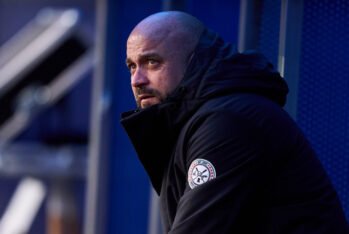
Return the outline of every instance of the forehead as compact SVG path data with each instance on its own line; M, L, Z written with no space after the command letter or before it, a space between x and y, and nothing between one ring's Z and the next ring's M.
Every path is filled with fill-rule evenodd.
M171 33L164 32L158 33L139 33L135 32L137 33L131 33L127 41L127 57L130 58L135 58L144 53L148 53L149 52L162 54L163 53L167 53L174 49L175 44L173 40L170 38L172 38Z
M148 52L151 51L157 50L156 47L156 43L151 42L153 41L146 40L146 38L136 35L138 36L130 36L130 37L127 42L127 60L125 61L129 61L131 60L135 61L139 58L142 57L143 54Z
M145 37L144 35L138 34L133 34L128 38L127 45L127 53L137 51L142 51L151 49L157 46L158 43L155 43L159 40L155 40L151 38Z

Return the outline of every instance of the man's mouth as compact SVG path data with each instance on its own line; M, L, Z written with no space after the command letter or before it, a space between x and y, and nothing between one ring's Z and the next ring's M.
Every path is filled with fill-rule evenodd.
M162 101L160 93L157 90L143 87L144 88L137 88L136 91L136 98L137 106L141 108L145 108L151 106L155 104L157 104Z
M139 101L140 101L154 97L154 95L148 94L140 94L142 95L138 95L138 97Z

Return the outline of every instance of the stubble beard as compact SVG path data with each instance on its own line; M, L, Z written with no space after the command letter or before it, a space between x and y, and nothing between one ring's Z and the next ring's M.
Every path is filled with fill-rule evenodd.
M160 93L161 92L155 89L143 87L140 87L136 89L135 98L137 106L140 109L144 109L153 105L156 105L154 104L147 105L142 107L140 98L138 97L141 95L150 95L155 97L159 100L159 104L160 103L164 101L166 97ZM156 104L158 104L157 102Z

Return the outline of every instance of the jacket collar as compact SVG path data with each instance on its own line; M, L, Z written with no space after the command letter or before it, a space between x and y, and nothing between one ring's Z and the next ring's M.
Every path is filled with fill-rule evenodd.
M160 194L163 174L172 155L174 145L176 143L179 132L185 121L192 113L190 110L195 110L194 106L198 106L196 102L182 102L169 101L141 110L126 112L122 114L121 123L129 136L141 162L149 176L152 184L157 193Z

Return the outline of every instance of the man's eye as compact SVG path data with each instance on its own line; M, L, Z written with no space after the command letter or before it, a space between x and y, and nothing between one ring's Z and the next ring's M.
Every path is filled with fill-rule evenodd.
M148 62L149 65L154 65L158 64L158 61L153 59L149 59Z
M134 64L129 64L128 67L129 70L131 71L135 69L136 67L136 65Z

